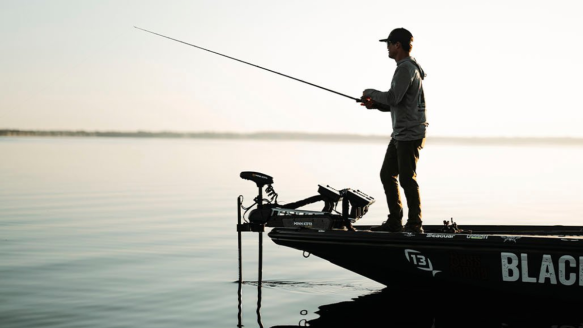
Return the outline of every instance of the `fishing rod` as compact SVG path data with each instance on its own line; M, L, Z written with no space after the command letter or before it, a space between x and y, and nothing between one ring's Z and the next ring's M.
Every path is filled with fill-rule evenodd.
M181 43L215 54L237 61L277 74L300 82L322 89L354 100L357 102L362 102L361 98L355 98L327 88L322 87L312 83L284 74L262 67L245 61L228 56L214 51L197 46L192 44L163 35L147 30L134 26L134 28L162 37Z

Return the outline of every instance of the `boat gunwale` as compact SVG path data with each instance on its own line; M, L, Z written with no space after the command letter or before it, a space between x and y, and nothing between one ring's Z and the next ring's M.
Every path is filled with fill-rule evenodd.
M319 230L304 228L274 228L267 234L273 241L292 242L305 244L309 243L322 244L338 244L358 246L381 246L418 247L423 246L457 248L479 248L484 251L489 250L505 250L536 249L547 250L551 248L555 250L563 250L583 249L583 243L576 243L580 241L583 242L583 235L549 235L465 233L429 232L423 234L409 233L396 233L365 231Z

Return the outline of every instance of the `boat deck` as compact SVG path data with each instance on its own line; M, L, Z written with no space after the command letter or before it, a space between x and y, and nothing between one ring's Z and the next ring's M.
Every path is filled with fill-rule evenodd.
M473 234L507 236L514 235L538 237L549 237L560 238L564 237L583 238L583 226L563 226L559 225L551 226L514 225L513 225L466 225L458 227L461 231L455 234ZM425 234L430 233L451 233L443 231L443 225L424 225ZM355 225L354 227L359 231L369 231L372 226L370 225Z

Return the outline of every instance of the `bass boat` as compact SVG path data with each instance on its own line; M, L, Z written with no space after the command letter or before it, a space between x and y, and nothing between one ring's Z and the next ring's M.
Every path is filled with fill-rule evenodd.
M241 178L255 182L258 188L258 194L253 205L244 208L241 195L238 199L239 215L238 232L248 231L263 232L266 226L272 228L268 235L276 244L293 248L316 256L394 289L447 291L453 289L478 291L492 293L580 302L583 295L583 226L474 225L460 226L452 220L444 221L442 225L424 225L424 233L371 231L371 225L356 225L375 201L372 197L359 190L348 188L338 190L328 186L318 185L318 194L296 202L285 204L278 204L272 177L264 173L246 171L241 173ZM312 211L298 209L314 202L324 202L322 211ZM268 198L263 197L264 187ZM339 202L342 208L337 211Z

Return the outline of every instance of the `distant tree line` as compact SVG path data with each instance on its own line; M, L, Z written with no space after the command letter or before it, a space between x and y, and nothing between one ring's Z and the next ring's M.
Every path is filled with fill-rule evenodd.
M0 129L0 137L101 137L150 138L185 138L208 139L248 139L271 140L302 140L342 142L375 142L386 143L390 140L390 136L386 135L329 134L294 132L268 132L246 133L211 132L159 132L137 131L133 132L113 131L55 130L53 131L39 130ZM561 145L576 145L583 146L583 138L553 137L538 138L518 137L430 137L426 141L430 143L480 145L493 144L512 145L529 144L542 145L546 144Z
M120 137L143 138L189 138L212 139L256 139L279 140L327 140L350 141L371 141L375 140L382 141L386 141L390 140L390 136L374 136L343 134L323 134L311 133L289 132L269 132L247 133L206 132L154 132L140 131L130 132L110 131L54 130L56 131L4 129L0 131L0 136L25 137Z

